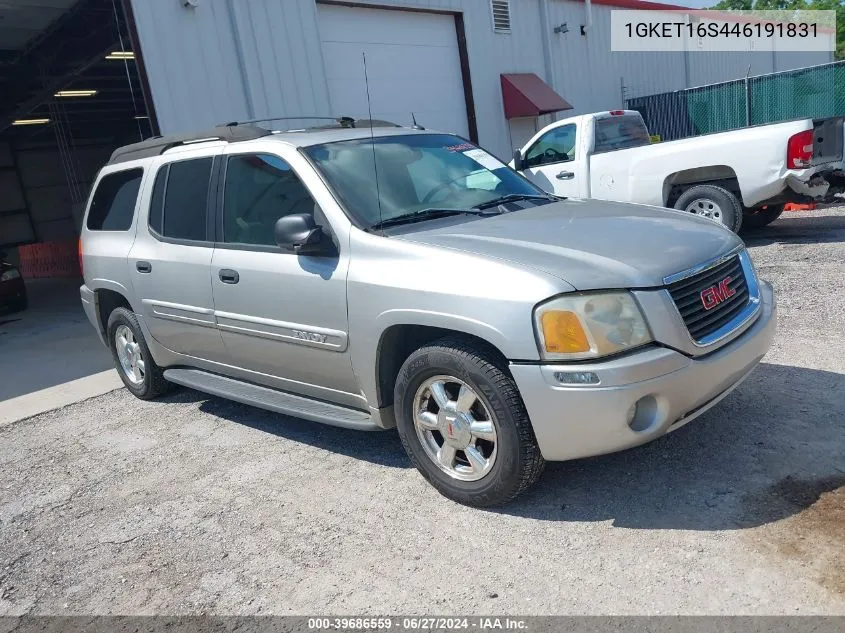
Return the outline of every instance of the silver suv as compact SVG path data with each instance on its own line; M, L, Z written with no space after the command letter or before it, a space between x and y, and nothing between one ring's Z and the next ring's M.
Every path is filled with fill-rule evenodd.
M397 429L406 452L425 478L448 498L484 507L509 501L537 481L546 460L564 460L612 452L647 442L682 426L720 401L748 375L771 346L775 324L772 286L759 280L741 240L714 222L675 211L637 205L555 198L541 191L490 154L455 135L344 120L335 126L278 133L247 125L232 125L185 137L157 138L118 149L98 176L89 201L81 237L85 281L80 294L89 319L111 351L124 385L140 399L157 397L172 383L301 418L360 430Z

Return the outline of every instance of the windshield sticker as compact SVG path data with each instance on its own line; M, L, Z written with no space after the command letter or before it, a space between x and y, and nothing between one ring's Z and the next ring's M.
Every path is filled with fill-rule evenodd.
M470 158L485 168L492 171L506 167L503 163L493 156L481 149L471 149L473 150L463 152L464 155Z
M445 149L451 152L462 152L468 150L474 149L475 146L468 142L452 146L446 146Z

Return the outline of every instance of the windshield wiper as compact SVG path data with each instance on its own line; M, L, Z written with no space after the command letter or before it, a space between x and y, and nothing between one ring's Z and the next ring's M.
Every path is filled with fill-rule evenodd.
M534 199L552 201L555 199L550 196L546 195L520 194L508 194L481 204L475 205L472 209L485 210L509 202L521 200L530 200Z
M432 219L454 215L466 214L471 215L493 215L489 212L478 208L427 208L412 213L386 219L376 223L368 228L369 231L375 230Z

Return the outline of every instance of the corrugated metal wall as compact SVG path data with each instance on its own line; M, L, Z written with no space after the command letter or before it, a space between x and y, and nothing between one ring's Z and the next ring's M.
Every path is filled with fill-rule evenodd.
M332 113L323 67L316 4L311 0L200 0L195 8L187 8L176 0L131 0L158 120L164 133L188 130L236 119ZM513 131L504 118L499 77L502 72L534 72L545 79L576 108L577 113L621 107L625 96L640 96L745 76L750 63L754 74L831 61L830 54L711 53L668 54L664 53L614 53L610 51L610 6L593 5L593 28L586 37L579 34L586 15L583 2L567 0L511 0L512 30L510 34L494 33L489 0L372 0L371 6L393 6L463 12L480 144L502 157L511 155ZM566 22L570 32L550 35L551 76L547 76L542 37L543 7L548 6L547 30ZM524 134L525 122L517 125Z

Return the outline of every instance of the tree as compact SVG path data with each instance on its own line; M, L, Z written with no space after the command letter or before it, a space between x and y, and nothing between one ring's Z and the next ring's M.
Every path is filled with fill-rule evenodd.
M742 10L746 11L753 10L757 11L774 10L836 10L836 36L835 59L845 59L845 0L721 0L711 9L718 10Z

